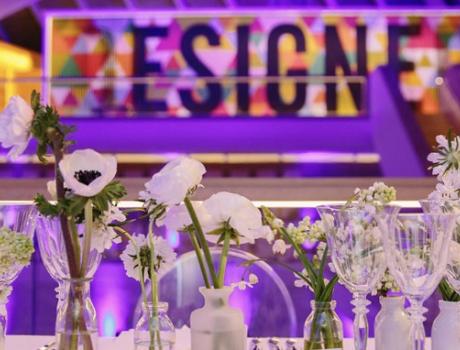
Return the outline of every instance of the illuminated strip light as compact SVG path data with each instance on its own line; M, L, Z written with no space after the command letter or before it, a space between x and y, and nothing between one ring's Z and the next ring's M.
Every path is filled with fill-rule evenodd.
M263 206L271 208L314 208L321 205L338 205L345 204L347 201L321 200L305 200L301 201L293 200L287 200L283 201L279 200L253 200L253 204L259 207ZM391 203L391 204L399 206L403 208L418 208L421 206L417 200L399 200ZM121 201L119 206L123 208L138 208L142 206L142 202L136 201ZM33 201L19 200L15 201L0 201L0 205L28 205L33 204Z
M209 8L178 10L151 10L139 9L132 11L114 9L108 10L50 10L45 13L46 19L79 18L111 18L115 19L122 18L144 19L150 17L156 16L160 18L167 16L183 17L200 16L207 16L215 18L217 16L228 17L243 16L256 16L261 15L267 17L271 15L277 18L278 12L280 8L273 9L269 9L257 7L253 8L238 8L237 12L233 9L223 9ZM326 9L322 6L315 6L307 8L281 8L283 12L283 16L298 16L299 12L305 16L325 17L334 16L370 16L374 15L385 16L417 16L434 17L442 15L458 15L458 10L453 8L442 8L436 9L424 8L412 9L402 8L383 8L361 9L349 9L345 8L333 9Z
M198 153L190 154L191 157L205 163L224 164L255 164L278 163L292 164L311 163L349 163L372 164L379 163L381 157L376 153L351 153L329 152L306 152L302 153L284 153L280 154L276 153ZM134 153L132 154L122 153L115 154L118 164L163 164L173 159L187 154L172 153L156 154L148 154ZM14 163L23 164L39 164L40 162L35 155L23 155L14 161ZM0 164L13 163L4 155L0 155ZM50 158L48 163L54 163L54 159Z

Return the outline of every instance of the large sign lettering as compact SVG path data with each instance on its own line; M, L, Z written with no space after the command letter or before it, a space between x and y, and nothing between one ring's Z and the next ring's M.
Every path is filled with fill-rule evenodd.
M460 15L432 11L414 16L402 13L390 16L380 11L368 11L352 15L348 12L315 15L299 12L264 11L260 14L220 12L212 15L204 12L166 13L158 12L128 13L109 13L54 14L49 19L47 38L47 76L53 77L47 93L52 101L63 114L81 116L98 114L160 116L174 117L207 116L225 117L240 116L262 117L291 116L303 117L336 115L343 116L358 116L364 114L366 102L366 76L379 65L388 64L399 70L403 95L423 113L432 114L438 111L435 79L446 67L460 62Z

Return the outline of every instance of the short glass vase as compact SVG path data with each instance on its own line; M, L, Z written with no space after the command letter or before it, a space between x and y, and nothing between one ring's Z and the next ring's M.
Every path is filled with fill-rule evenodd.
M168 303L164 302L160 302L155 306L150 302L148 303L143 303L141 316L135 327L134 340L135 350L173 350L175 342L175 329L174 325L167 314L168 308Z
M90 286L91 278L83 278L79 279L73 279L65 280L64 286L66 286L65 296L58 311L56 323L56 350L97 350L98 344L98 332L96 318L96 312L90 297Z
M342 323L335 311L336 305L336 301L324 302L319 302L312 300L311 305L312 311L305 321L304 330L304 350L322 349L337 350L343 350L343 328Z

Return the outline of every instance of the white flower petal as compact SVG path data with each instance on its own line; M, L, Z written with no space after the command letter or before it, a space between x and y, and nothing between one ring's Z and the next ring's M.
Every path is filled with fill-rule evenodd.
M260 212L253 204L250 200L238 194L226 192L220 192L213 195L202 204L209 214L209 221L203 224L204 231L207 233L223 227L226 222L236 231L239 236L240 243L254 243L255 239L263 238L268 239L272 234L271 229L263 225L262 220L262 216ZM207 235L207 239L212 242L216 242L219 237L215 235Z
M168 163L157 173L152 176L152 179L145 184L145 191L141 191L138 195L145 201L153 200L158 204L164 204L168 206L177 205L183 201L189 190L200 185L202 178L206 171L204 165L198 161L187 157L180 157Z
M0 113L0 142L4 148L11 148L8 154L10 158L15 159L23 153L27 146L30 140L30 129L34 114L29 104L20 97L18 96L13 96L10 100L5 110Z
M65 155L59 164L59 168L66 184L75 194L86 197L93 197L102 191L115 177L117 169L116 157L106 155L106 157L91 149L86 149L84 150L78 150L68 155ZM79 181L74 175L80 171L98 171L101 175L94 180L89 184L85 184Z

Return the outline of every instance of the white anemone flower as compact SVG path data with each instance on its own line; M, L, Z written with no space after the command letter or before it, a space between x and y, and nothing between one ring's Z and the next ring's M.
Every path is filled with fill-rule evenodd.
M13 96L9 101L7 106L0 114L0 141L3 148L10 148L8 155L9 158L15 159L23 153L27 146L31 138L30 131L32 121L34 116L34 112L28 103L18 96Z
M124 265L127 276L139 281L140 281L140 269L142 265L144 273L144 281L148 279L148 272L150 261L149 259L150 255L150 249L148 237L141 235L133 235L132 237L135 242L135 244L130 240L127 246L120 257ZM161 275L167 271L173 264L176 258L176 254L165 239L158 236L154 236L153 239L155 259L154 260L154 267L156 272ZM141 262L138 259L138 252L140 257Z
M181 205L172 206L166 213L157 223L158 227L165 226L168 230L177 232L182 231L192 224L192 220L186 207L184 204L179 204ZM203 225L210 220L209 215L204 207L202 202L192 202L192 205L196 214L201 225Z
M118 222L120 223L125 221L126 217L118 207L110 205L108 210L103 213L94 223L92 237L92 244L94 248L100 253L111 247L113 243L121 243L121 239L114 229L110 224L114 222Z
M437 145L437 151L429 154L427 158L434 165L432 170L433 175L442 176L449 170L455 169L455 170L459 169L460 161L460 137L458 136L452 139L450 143L448 139L443 135L439 135L436 137Z
M189 191L195 188L201 184L202 178L206 171L204 165L198 161L188 157L180 157L168 163L145 184L145 190L139 193L141 199L145 201L153 201L158 205L162 204L168 206L176 205L181 203L187 195Z
M262 238L266 239L270 236L272 232L270 228L262 224L262 216L260 212L253 204L250 200L238 194L226 192L220 192L213 195L208 199L203 202L203 205L209 215L209 221L203 223L203 230L207 233L223 228L227 224L232 228L239 237L240 243L254 243L256 239ZM219 235L207 234L207 239L211 242L215 243L219 240Z
M117 169L117 162L115 156L103 155L91 149L79 150L65 156L59 163L59 168L64 179L66 186L76 194L85 197L93 197L99 193L114 179Z

